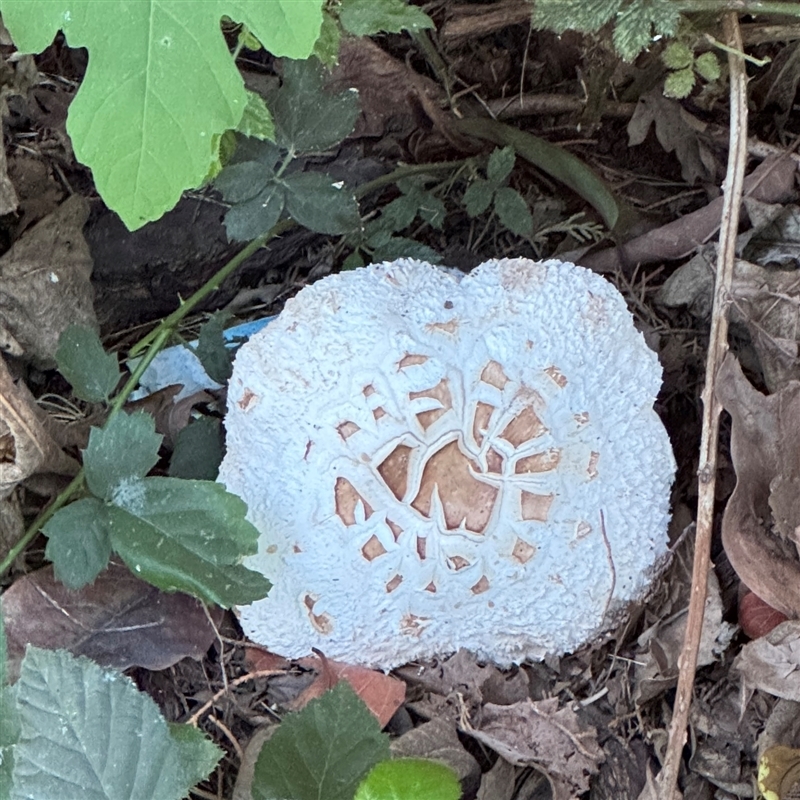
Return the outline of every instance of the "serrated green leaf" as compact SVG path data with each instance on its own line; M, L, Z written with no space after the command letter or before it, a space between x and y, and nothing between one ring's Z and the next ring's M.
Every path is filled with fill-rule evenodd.
M320 151L338 143L353 130L359 111L358 93L350 90L335 94L323 90L323 68L317 59L312 58L302 61L283 59L283 83L270 103L276 128L276 140L281 147L295 154Z
M707 52L698 56L694 63L694 67L697 72L705 81L710 82L718 80L721 74L720 63L715 53Z
M257 552L258 530L245 519L246 506L241 499L225 491L223 486L213 482L154 477L139 480L133 479L118 487L107 510L112 547L136 575L165 591L183 591L205 601L225 607L253 602L266 596L270 587L269 580L240 564L242 557Z
M194 480L216 480L221 462L224 454L223 437L220 420L213 417L203 416L189 424L178 433L169 468L170 477Z
M426 183L430 182L430 177L425 175L412 178L401 179L397 184L406 198L397 198L414 210L414 215L419 216L426 222L437 229L441 229L446 215L446 209L444 203L431 192L425 188ZM414 221L412 217L408 224ZM395 228L396 231L403 228Z
M410 194L403 194L382 208L380 217L372 226L374 231L378 227L390 233L401 231L410 225L417 215L419 205L414 195Z
M178 762L180 773L180 780L184 785L193 786L208 776L210 771L208 767L209 763L215 764L220 758L221 750L197 728L187 724L167 723L170 735L178 751Z
M214 185L220 192L226 202L233 204L243 203L258 196L270 182L274 180L274 169L267 164L251 161L233 163L226 166L215 180Z
M394 261L400 258L410 258L425 261L431 264L439 264L442 260L441 255L427 245L405 237L393 236L373 251L373 261Z
M71 800L176 800L185 797L198 776L208 775L219 760L222 752L210 743L197 741L196 734L175 736L148 695L138 691L131 680L120 673L102 668L87 658L76 658L65 651L45 651L30 647L22 663L17 695L21 726L21 736L15 748L13 799L33 798Z
M683 69L691 66L694 61L694 55L691 49L683 42L675 42L668 43L661 57L663 62L669 69Z
M343 29L356 36L369 36L379 32L398 33L404 30L417 31L435 27L432 19L421 9L402 0L342 0L340 11L340 19Z
M322 0L208 0L193 4L188 14L186 0L106 0L97 3L92 0L1 0L0 5L4 23L21 52L41 52L61 29L69 45L89 49L89 67L69 110L67 127L77 158L92 169L94 181L106 204L116 211L131 230L140 227L175 205L184 189L201 185L213 160L212 143L215 137L239 124L247 101L243 81L230 55L219 26L223 14L245 25L273 55L304 59L311 51L320 29Z
M361 225L357 202L351 190L322 173L309 172L290 174L283 179L286 190L286 210L295 221L315 232L326 234L343 234L358 230Z
M111 554L111 543L109 539L105 505L96 498L82 498L58 510L42 529L48 540L45 552L46 558L52 562L56 579L74 591L92 582L107 565Z
M677 99L682 99L688 96L694 87L696 80L694 70L690 67L685 69L674 71L668 74L664 83L664 96Z
M454 122L457 131L467 135L473 135L500 145L511 145L517 154L571 188L599 211L609 228L615 227L619 214L619 209L614 196L601 178L579 159L563 149L543 139L509 125L492 120L476 118L465 118Z
M470 217L476 217L483 213L488 209L494 194L494 188L488 181L481 179L475 179L468 187L462 199L465 209Z
M232 373L232 360L231 351L227 348L223 332L225 326L230 318L230 313L217 312L202 325L199 332L197 344L193 351L201 363L207 375L214 381L222 385L226 384Z
M124 481L145 476L158 461L158 451L163 437L155 432L155 424L153 418L143 412L130 413L120 412L109 419L104 429L93 427L90 432L89 443L83 453L86 482L92 494L104 500L109 500L117 486Z
M20 733L19 720L15 699L15 691L13 687L5 686L0 686L0 800L8 800L11 796L14 761L14 747L18 741Z
M418 212L419 216L426 222L436 229L441 230L443 226L446 215L446 209L444 203L437 197L430 192L423 192L418 198L419 207Z
M365 264L364 260L359 251L356 249L345 259L341 267L342 271L346 271L360 268L364 266Z
M262 97L255 92L246 90L247 100L242 117L235 130L243 135L261 140L275 141L275 128L271 113Z
M319 37L314 47L313 55L320 60L322 64L329 68L333 67L338 61L338 56L340 47L341 31L337 21L326 7L323 10L323 15L322 24Z
M500 186L508 177L513 169L516 158L516 155L512 147L508 146L503 148L496 148L491 154L488 161L487 170L487 177L489 182L495 188Z
M270 181L262 191L253 198L242 203L234 205L229 209L225 216L224 222L228 239L234 241L246 241L254 239L270 230L278 221L284 209L286 192L284 187L279 181Z
M340 682L336 687L309 703L303 710L286 716L271 738L264 744L256 763L252 788L253 800L275 800L280 797L298 800L352 800L359 783L372 767L389 757L388 737L381 733L377 720L346 682Z
M354 800L435 800L458 800L461 796L461 786L455 773L446 765L426 759L402 758L381 762L375 766L358 788Z
M591 33L597 31L611 19L617 12L623 0L537 0L532 10L532 18L533 26L537 28L548 28L559 34L567 30L574 30L586 33Z
M650 45L654 34L666 37L674 35L680 19L680 14L672 0L635 0L622 9L617 16L613 39L616 50L625 61L633 61L639 53Z
M523 197L515 190L508 187L502 187L495 193L494 207L500 222L512 232L520 236L531 236L533 228L533 223L530 211Z
M91 402L105 402L114 390L120 378L117 355L105 352L97 332L85 326L71 325L61 334L55 357L59 371L72 385L74 394L79 398Z

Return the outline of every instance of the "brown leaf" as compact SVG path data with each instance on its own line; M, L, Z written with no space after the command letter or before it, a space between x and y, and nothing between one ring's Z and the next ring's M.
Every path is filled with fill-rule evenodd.
M46 430L40 418L42 413L24 384L14 382L4 360L0 356L0 498L6 498L19 483L38 471L63 471L67 474L75 474L78 468L76 463L63 454Z
M82 229L88 215L88 202L78 195L73 195L34 227L25 233L0 260L0 325L22 349L26 358L41 366L51 367L61 333L72 323L97 328L93 306L93 291L91 285L92 259Z
M791 496L791 489L800 478L800 382L792 381L776 394L765 396L756 391L745 377L736 358L728 353L718 373L716 394L719 401L732 417L731 452L737 480L735 489L728 501L722 520L722 539L727 556L743 583L771 606L791 618L800 617L800 565L796 543L779 535L793 534L800 522L798 499Z
M454 722L443 719L436 718L408 731L391 743L392 758L424 758L434 760L447 765L456 773L466 797L474 796L480 783L481 768L475 758L467 752L459 739Z
M590 778L597 772L604 756L597 742L596 729L584 725L573 710L568 707L559 709L557 697L539 701L528 700L508 706L485 705L482 710L479 729L467 729L469 734L493 749L510 763L520 766L532 766L546 773L552 787L554 800L571 800L589 789Z
M789 620L777 626L765 636L747 643L742 649L734 662L733 668L741 672L748 689L760 689L778 697L800 702L800 620Z
M785 615L773 608L752 591L748 591L741 598L739 602L738 613L739 624L746 635L753 639L758 638L765 635L787 619Z
M18 580L3 594L2 612L7 635L11 674L15 673L28 644L47 649L68 648L73 654L88 656L102 665L122 669L135 665L154 670L165 669L185 657L201 658L215 639L215 632L200 603L189 596L178 593L164 593L137 578L121 565L113 563L91 584L78 591L71 591L54 579L52 567L45 567Z
M318 673L316 680L300 694L291 706L293 710L300 710L311 700L320 696L342 680L347 681L377 719L382 727L386 725L405 699L405 683L383 673L363 667L335 661L322 657L301 658L299 662L303 667L315 669Z
M517 772L516 768L506 760L500 757L489 771L482 776L480 787L477 796L477 800L510 800L514 796Z

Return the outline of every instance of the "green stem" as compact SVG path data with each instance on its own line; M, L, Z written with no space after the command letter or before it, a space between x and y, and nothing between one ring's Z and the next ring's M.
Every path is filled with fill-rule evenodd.
M5 557L0 563L0 577L8 570L15 560L35 537L39 531L53 516L61 508L83 487L84 479L84 473L82 468L66 488L60 492L53 502L44 511L40 513L18 541L9 551Z

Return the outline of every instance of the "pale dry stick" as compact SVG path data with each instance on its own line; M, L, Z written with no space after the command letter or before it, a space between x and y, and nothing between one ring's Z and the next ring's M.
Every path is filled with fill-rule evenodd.
M747 108L746 77L743 57L734 52L729 52L730 82L730 143L719 242L716 279L708 354L706 364L706 381L702 396L703 406L702 432L698 476L698 507L691 593L685 638L679 661L679 676L667 748L662 769L657 778L658 800L671 800L678 796L677 785L683 747L685 743L706 600L714 506L720 407L715 397L715 380L717 371L728 348L728 314L735 257L735 245L742 199L745 166L747 155ZM736 12L727 12L723 19L726 43L735 51L742 52L743 45Z
M230 682L228 686L225 686L220 690L209 700L197 710L192 715L185 723L192 726L197 726L199 720L219 699L227 694L231 688L235 687L245 682L262 677L272 677L284 673L284 670L266 669L250 672Z

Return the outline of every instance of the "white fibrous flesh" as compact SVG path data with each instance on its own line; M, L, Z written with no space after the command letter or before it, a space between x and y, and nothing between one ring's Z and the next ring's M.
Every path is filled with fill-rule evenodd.
M247 502L250 519L261 532L258 554L247 561L275 584L268 598L240 609L243 628L253 640L292 658L316 648L333 658L382 668L466 648L501 665L571 651L605 631L616 612L646 594L654 569L666 552L669 494L675 464L666 432L652 407L662 379L658 360L636 330L621 294L603 278L573 264L512 259L486 262L466 276L408 259L330 276L302 290L271 325L240 348L230 383L226 456L218 479Z

